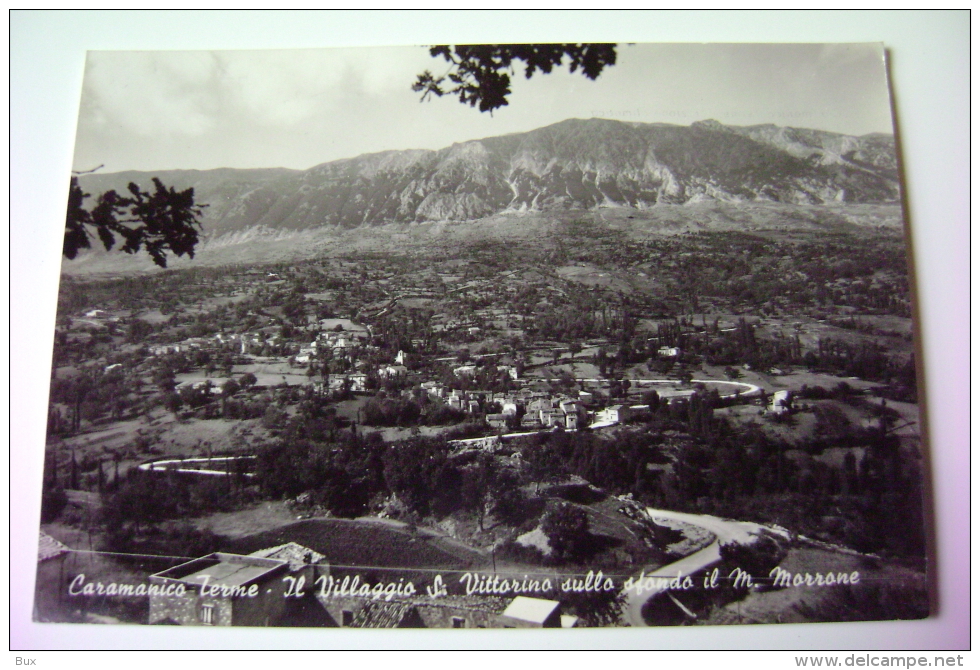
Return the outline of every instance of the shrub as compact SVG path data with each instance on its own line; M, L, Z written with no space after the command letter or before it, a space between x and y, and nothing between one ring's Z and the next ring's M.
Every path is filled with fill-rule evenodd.
M754 542L747 544L735 542L721 545L720 552L722 559L733 568L737 566L757 579L767 577L769 572L784 560L788 552L788 547L786 542L770 532L763 531Z

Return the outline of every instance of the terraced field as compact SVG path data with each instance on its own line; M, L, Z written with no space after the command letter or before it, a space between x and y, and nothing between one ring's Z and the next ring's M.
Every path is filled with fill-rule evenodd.
M440 538L378 523L336 519L310 519L232 541L227 550L242 553L248 553L264 548L291 542L296 542L324 555L332 566L366 568L416 568L461 570L481 567L487 561L480 553L446 542Z

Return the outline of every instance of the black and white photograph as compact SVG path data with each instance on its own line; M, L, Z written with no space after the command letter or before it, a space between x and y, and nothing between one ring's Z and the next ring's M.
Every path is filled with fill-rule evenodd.
M33 614L34 622L120 625L459 629L711 626L910 620L929 617L927 454L923 441L914 286L885 51L882 44L565 44L454 45L241 51L89 51L85 65L66 217L51 367Z

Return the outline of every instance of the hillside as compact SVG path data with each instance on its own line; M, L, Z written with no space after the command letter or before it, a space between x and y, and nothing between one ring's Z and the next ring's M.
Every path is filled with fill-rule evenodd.
M879 215L851 217L852 205L884 206L897 212L899 189L893 137L877 134L855 137L821 131L771 126L733 127L709 120L686 126L572 119L529 132L469 141L438 150L389 151L330 162L302 171L284 169L135 172L84 175L80 179L86 192L123 191L131 180L146 188L154 176L177 189L194 188L197 201L205 204L201 251L225 250L209 262L246 262L307 256L343 237L344 244L374 246L389 239L392 226L405 227L414 239L442 236L446 225L468 224L465 237L533 237L547 232L550 223L582 215L605 222L616 221L647 232L672 232L718 226L736 228L775 218L769 225L800 226L794 208L830 210L816 218L879 226ZM140 261L101 259L96 263L102 270L137 269ZM84 259L64 269L84 272L93 261ZM900 216L887 213L884 223L900 226ZM379 238L372 230L388 228Z

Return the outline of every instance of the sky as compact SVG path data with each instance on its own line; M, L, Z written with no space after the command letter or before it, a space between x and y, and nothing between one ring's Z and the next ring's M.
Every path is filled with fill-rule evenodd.
M619 46L617 65L607 68L595 82L563 68L525 81L520 65L512 78L511 104L488 115L447 96L423 102L411 88L417 74L428 69L438 76L446 73L448 64L421 47L238 51L92 51L87 57L72 168L81 171L104 165L101 171L281 167L303 169L334 160L391 149L439 149L457 142L530 130L570 118L601 118L686 125L710 118L730 125L772 124L826 130L854 135L893 131L883 55L880 45L639 44Z

